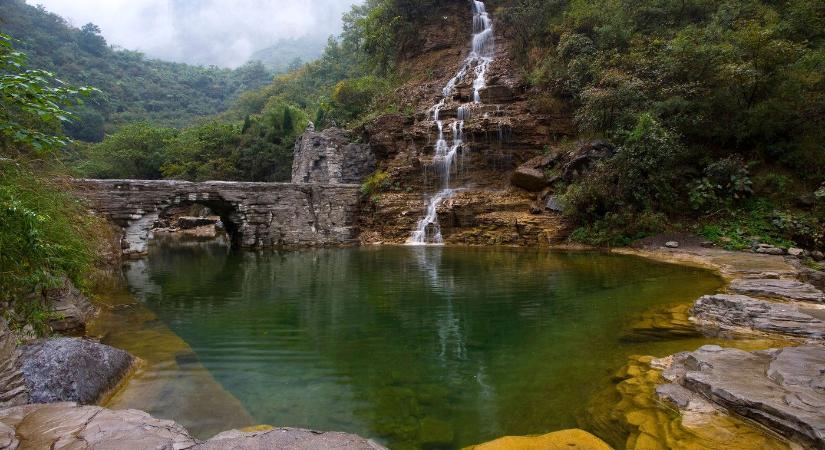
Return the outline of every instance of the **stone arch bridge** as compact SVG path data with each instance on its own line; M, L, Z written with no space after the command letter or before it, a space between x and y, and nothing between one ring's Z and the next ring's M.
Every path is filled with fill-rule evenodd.
M358 184L267 183L210 181L197 183L191 182L160 180L98 180L80 179L73 182L79 196L88 200L93 210L122 229L121 245L124 255L145 254L154 223L165 210L174 206L190 204L204 205L220 216L234 242L243 247L259 248L280 246L291 247L347 245L357 243Z

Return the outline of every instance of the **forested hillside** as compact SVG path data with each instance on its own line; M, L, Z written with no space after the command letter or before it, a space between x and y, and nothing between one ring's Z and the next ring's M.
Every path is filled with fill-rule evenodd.
M100 34L100 29L92 23L78 29L71 26L62 18L39 7L28 5L22 0L0 0L0 30L16 39L16 47L27 54L29 66L50 71L66 82L96 86L101 92L86 100L85 105L74 107L78 118L65 128L70 137L85 141L100 141L104 135L125 124L146 121L160 126L179 127L189 124L197 117L212 115L224 111L241 92L263 86L271 80L271 73L259 63L251 63L234 70L211 67L200 67L148 59L138 52L111 48Z
M543 151L560 155L584 139L603 139L618 150L578 180L558 181L552 187L576 231L572 238L598 244L616 244L667 229L689 227L693 231L737 247L748 246L755 235L779 244L823 245L823 215L825 199L825 8L820 1L644 1L640 2L503 0L488 3L512 62L508 61L537 111L547 107L570 111L575 137ZM84 173L96 176L119 176L286 180L291 162L290 144L309 119L319 128L333 124L355 128L390 112L413 117L407 98L439 74L422 70L420 48L430 37L419 34L419 28L436 10L459 2L392 0L369 0L345 15L343 35L330 41L322 57L243 95L214 122L181 132L153 130L162 142L175 142L153 154L147 171L134 171L116 161L147 157L137 144L145 140L134 133L135 146L122 145L134 128L87 153ZM459 36L469 30L446 30Z
M254 52L250 58L250 61L259 61L267 68L276 73L280 73L293 70L305 63L316 59L322 55L325 47L326 40L310 37L290 39L282 39L270 46Z

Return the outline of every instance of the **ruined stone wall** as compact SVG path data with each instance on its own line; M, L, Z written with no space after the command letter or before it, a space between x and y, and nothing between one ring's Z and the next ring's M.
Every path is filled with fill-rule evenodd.
M342 184L330 185L306 184L230 182L204 182L198 183L162 180L75 180L76 190L79 196L88 200L92 209L123 229L122 244L124 255L145 253L152 228L160 213L170 206L191 203L203 204L220 213L228 229L239 244L245 247L309 246L347 245L357 242L358 185Z
M336 128L330 128L320 132L310 129L297 139L294 148L292 183L344 184L348 183L359 184L367 176L375 170L375 158L369 146L364 144L351 143L351 137L347 131Z

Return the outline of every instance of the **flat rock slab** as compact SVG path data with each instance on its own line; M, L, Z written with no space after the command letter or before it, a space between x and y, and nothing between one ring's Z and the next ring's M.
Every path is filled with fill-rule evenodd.
M192 437L185 428L172 421L156 419L144 412L136 410L111 410L96 406L81 406L71 402L27 405L0 410L0 449L5 449L104 450L183 450L187 449L210 450L278 449L287 450L386 450L383 446L351 434L335 432L321 432L301 429L283 428L254 432L244 432L233 430L222 433L205 442L201 442Z
M755 421L794 441L813 448L825 448L825 346L803 346L752 352L709 345L692 352L675 355L672 365L663 373L664 377L726 409L731 412ZM688 402L690 397L679 392L678 388L660 388L656 390L661 395L674 398L676 404Z
M825 294L811 284L801 282L796 280L780 279L738 279L731 282L729 290L735 293L759 297L782 299L820 303L825 302Z
M701 322L708 323L723 329L730 329L749 328L761 332L774 333L817 340L825 339L825 321L819 318L819 312L788 303L780 303L761 300L742 295L718 294L704 296L698 299L691 310L693 316Z
M344 450L386 450L384 447L372 441L351 434L339 432L322 432L302 429L288 428L276 428L270 430L254 432L245 432L234 430L221 433L194 448L200 450L249 450L268 449L291 450L325 450L329 449Z
M115 411L96 406L79 406L74 403L45 404L20 406L0 411L0 446L6 442L6 448L57 449L176 449L188 449L197 444L184 428L171 421L156 419L143 412L135 410L125 410Z
M97 402L102 395L116 386L133 364L133 357L126 352L106 345L80 338L56 338L42 340L23 346L21 368L32 403L74 402L89 404Z

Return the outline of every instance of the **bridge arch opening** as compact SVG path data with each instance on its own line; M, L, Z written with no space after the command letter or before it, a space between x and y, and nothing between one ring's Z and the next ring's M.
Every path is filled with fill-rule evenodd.
M225 233L233 247L241 246L242 240L242 231L240 215L236 205L220 198L212 199L203 199L199 198L194 200L188 199L174 202L159 209L157 219L155 223L155 228L164 227L171 227L180 229L184 227L196 228L201 227L208 227L214 225ZM214 224L215 217L220 222Z

